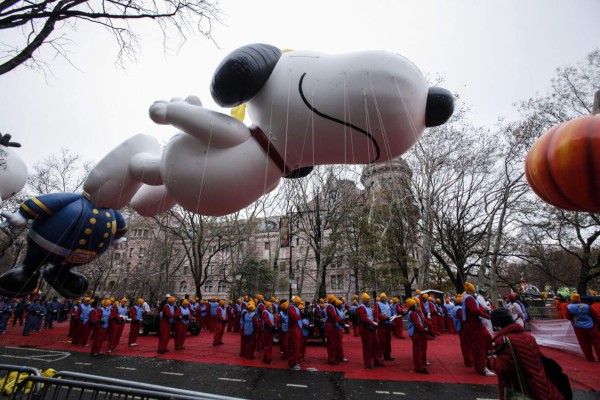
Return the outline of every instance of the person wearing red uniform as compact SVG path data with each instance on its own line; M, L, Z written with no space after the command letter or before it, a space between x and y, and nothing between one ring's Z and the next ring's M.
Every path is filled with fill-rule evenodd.
M292 298L292 305L288 306L288 316L289 320L288 329L288 344L289 354L288 365L292 371L298 371L302 369L299 363L299 350L301 338L301 329L299 321L301 320L301 315L298 307L302 302L301 298L297 295Z
M479 318L489 319L490 317L479 304L475 298L475 286L468 282L465 285L465 293L462 299L462 327L465 343L470 347L474 362L474 369L478 374L490 377L496 376L486 366L487 356L486 352L491 345L491 336L485 326L480 322Z
M233 301L229 300L227 305L226 308L227 322L228 320L227 328L227 332L232 332L233 326L232 328L234 316L234 310Z
M444 318L445 324L447 329L450 334L456 334L456 330L454 325L454 321L452 316L454 312L455 305L451 303L449 298L445 298L445 303L443 306L444 314Z
M128 344L131 348L137 346L137 339L142 323L144 311L143 308L144 298L139 298L136 305L131 308L129 313L131 318L130 329L128 340Z
M192 314L188 299L184 299L181 304L181 306L176 308L174 315L174 350L185 350L185 345L184 347L185 342L190 321L192 320Z
M226 326L228 322L228 318L227 311L225 307L225 300L221 299L218 303L218 306L216 312L216 320L215 333L213 339L213 346L218 346L223 344L223 335L225 330L225 326Z
M335 308L335 303L337 299L331 294L327 296L327 303L325 307L325 332L327 355L327 360L329 364L337 365L339 362L336 358L336 351L339 345L338 341L341 341L338 333L338 329L336 324L343 325L343 321L338 314Z
M372 369L373 365L378 366L384 366L383 360L377 357L378 342L376 330L379 326L377 322L375 322L373 312L370 305L370 296L366 293L361 294L361 304L358 306L356 311L359 318L359 333L361 337L363 352L363 360L365 368Z
M436 315L434 318L434 322L435 322L437 327L437 331L441 334L446 332L445 325L444 316L444 312L445 308L443 306L441 302L441 299L435 297L435 301Z
M571 321L577 339L585 358L589 361L595 361L593 350L596 352L596 356L600 359L600 333L598 329L600 325L600 315L587 304L581 303L581 299L579 293L574 293L571 297L571 304L567 305L566 318Z
M565 397L546 375L542 359L542 355L536 340L519 324L514 322L513 318L508 310L504 308L493 310L491 317L493 327L501 330L493 337L494 352L488 361L489 368L497 372L500 399L504 400L504 394L505 388L510 387L520 391L521 385L518 378L512 352L508 340L515 353L524 382L523 386L527 393L527 398L545 400L561 400Z
M453 319L455 329L458 334L459 338L461 353L463 357L463 362L466 367L471 367L475 366L472 352L470 347L466 341L462 327L463 316L462 303L462 295L458 295L455 300L455 313Z
M81 322L77 314L78 310L79 310L81 301L78 299L73 302L70 311L71 317L69 325L68 337L72 338L71 344L78 344L77 342L78 338L76 338L75 333L78 332Z
M233 307L233 321L232 319L233 331L235 333L239 333L240 329L240 321L242 309L242 299L240 298L239 297Z
M79 331L74 334L77 339L77 343L84 348L89 346L88 342L92 331L92 326L89 322L90 312L96 307L96 303L92 306L90 303L91 299L87 296L84 300L83 304L81 304L77 312L77 318L80 320Z
M281 357L282 360L288 360L289 358L288 334L289 324L288 308L289 302L285 301L280 304L278 318L277 322L278 330L278 334Z
M90 313L89 323L93 325L92 343L90 355L94 357L101 355L100 351L108 329L111 311L110 306L111 302L108 298L102 301L102 307L93 307ZM94 302L91 306L95 306Z
M255 359L256 342L257 338L258 318L255 312L256 308L254 302L249 302L246 308L246 311L243 316L243 338L245 346L244 353L245 357L250 360Z
M555 307L556 307L557 317L557 318L562 319L566 319L568 302L565 299L563 295L559 295L557 299Z
M263 351L263 331L262 327L263 321L261 317L263 312L266 308L264 302L265 304L264 296L261 294L257 294L255 303L256 307L256 311L258 318L257 347L257 351Z
M394 297L392 300L391 311L392 309L392 315L399 315L392 321L393 328L392 332L394 337L401 339L405 339L403 332L403 321L402 317L404 316L404 311L401 303L398 297Z
M171 332L174 324L176 307L175 301L176 301L175 297L170 296L168 300L168 303L164 305L162 311L162 315L160 324L159 333L158 353L161 354L168 352L169 350L167 349L170 338Z
M391 322L392 313L391 308L387 300L387 296L385 293L381 293L379 297L379 301L375 302L374 307L374 320L379 324L379 328L377 330L378 345L377 354L377 358L392 361L395 359L391 356L392 320Z
M120 341L125 325L128 312L126 305L128 301L126 298L122 298L120 303L115 301L111 310L111 314L109 322L109 329L108 346L107 353L111 353L115 351Z
M429 373L426 367L431 364L427 361L427 329L425 323L425 318L420 309L420 302L418 302L413 298L408 298L406 304L408 309L407 314L408 328L408 332L412 342L412 349L414 369L417 373L427 374Z
M273 364L272 346L273 348L273 338L276 331L275 318L273 314L273 306L271 302L265 302L265 309L260 316L262 320L263 324L263 357L262 362L268 364Z

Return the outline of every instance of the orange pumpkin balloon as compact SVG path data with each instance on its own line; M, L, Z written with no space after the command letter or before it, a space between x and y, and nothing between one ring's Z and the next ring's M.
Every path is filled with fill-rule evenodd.
M556 125L542 135L534 144L527 154L525 165L525 174L531 188L544 201L559 208L573 211L600 212L600 114L583 116L567 122Z

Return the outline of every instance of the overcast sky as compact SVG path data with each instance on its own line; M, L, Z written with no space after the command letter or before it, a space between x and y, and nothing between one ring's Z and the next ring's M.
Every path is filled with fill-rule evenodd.
M21 67L0 77L0 132L9 133L24 146L18 152L30 167L47 155L58 153L62 146L90 161L97 161L115 146L136 133L148 133L163 142L176 132L173 127L156 125L148 118L148 108L155 100L197 94L208 108L219 110L210 97L209 86L213 71L223 57L236 48L249 43L262 42L285 48L334 53L374 49L400 53L410 59L426 74L445 77L445 87L460 94L472 110L470 117L474 122L491 128L499 117L518 118L513 103L547 91L558 67L575 64L599 45L600 0L442 0L438 1L362 0L308 0L291 2L282 0L222 0L223 24L214 25L213 35L218 45L202 37L190 39L176 55L165 55L159 33L152 29L144 29L140 58L124 70L115 66L116 46L111 35L98 28L80 25L77 32L69 33L72 40L70 60L75 67L62 60L51 63L53 77Z

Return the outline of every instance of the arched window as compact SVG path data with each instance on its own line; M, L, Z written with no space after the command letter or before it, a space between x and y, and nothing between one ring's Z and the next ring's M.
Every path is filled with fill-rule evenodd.
M218 291L219 293L223 293L226 292L227 288L226 282L222 280L220 280L218 286Z
M179 288L179 291L182 292L187 292L187 282L185 281L181 281Z
M212 292L213 288L212 283L212 281L208 280L206 280L204 288L205 292Z

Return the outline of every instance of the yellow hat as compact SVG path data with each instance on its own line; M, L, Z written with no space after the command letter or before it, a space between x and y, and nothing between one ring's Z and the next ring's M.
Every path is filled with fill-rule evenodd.
M114 306L118 306L121 304L119 302L115 300L113 304Z
M375 300L377 302L381 301L380 300L380 297L376 297Z
M254 303L249 303L247 306L247 310L251 312L255 310L256 307L255 307Z
M334 295L330 294L327 297L327 302L331 303L335 302L336 298Z
M195 299L191 298L189 300L190 303L194 304L196 301Z
M137 304L142 304L144 303L144 299L142 298L138 298L137 300Z
M239 297L237 300L237 303L241 303L242 301L241 297L240 299Z
M579 294L577 293L573 293L571 296L571 301L574 302L580 302L581 300L581 298Z
M392 300L394 304L398 303L399 301L398 297L394 297Z
M190 302L186 299L185 298L182 302L182 306L187 306L189 303Z
M379 299L387 299L387 295L386 294L382 292L379 297L381 298Z
M319 303L323 304L324 302L325 304L325 299L321 298L319 299Z
M304 308L305 308L303 304L300 304L298 307L300 311L304 310Z
M466 282L464 287L466 292L469 293L474 293L475 291L475 287L472 283L468 282Z
M406 304L408 308L409 308L415 305L416 303L415 299L413 298L409 298L406 300Z
M259 300L264 300L264 298L262 294L257 294L256 298Z
M298 304L302 302L302 299L298 296L297 295L292 298L292 302L295 304Z
M436 303L440 303L441 305L441 299L437 298L436 301Z
M426 292L425 294L422 294L421 296L423 300L428 300L429 296Z
M416 292L417 295L420 295L421 294L421 290L419 289L417 289Z
M216 297L212 297L211 300L212 302L216 302L217 298L216 300Z
M366 292L361 295L361 301L364 302L370 300L370 297Z
M84 302L89 302L92 300L88 297L87 296L84 300Z
M121 302L128 302L127 298L123 297L121 300Z
M335 306L338 306L343 304L343 302L341 300L337 299L335 301Z
M168 298L168 302L171 303L175 302L176 301L175 297L172 296Z
M219 305L220 306L226 305L225 304L225 300L221 299L221 301L220 299L218 303Z
M358 300L359 296L356 294L354 296L353 294L353 299Z
M265 306L268 308L272 307L272 302L268 301L266 303L265 301Z
M287 301L282 303L281 302L280 308L283 310L287 310L288 306L288 302Z
M112 296L108 299L112 302L111 303L115 301L113 300L115 300L113 296Z
M111 305L111 303L110 299L104 299L102 302L103 306L105 306L106 307Z
M356 305L354 306L358 305L358 301L357 300L353 300L352 305Z
M229 300L228 303L230 305L234 304L233 303L233 300Z
M446 297L445 299L445 303L447 303L447 305L450 301L449 297Z

